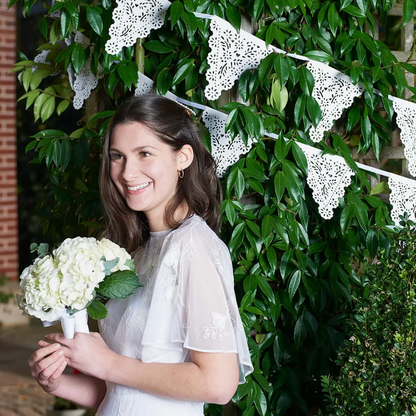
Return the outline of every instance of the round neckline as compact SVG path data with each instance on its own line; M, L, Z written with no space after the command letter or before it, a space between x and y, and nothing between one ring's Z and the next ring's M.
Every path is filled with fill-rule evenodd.
M150 230L150 236L152 237L165 236L171 232L172 230L173 229L169 229L167 230L157 231L151 232Z

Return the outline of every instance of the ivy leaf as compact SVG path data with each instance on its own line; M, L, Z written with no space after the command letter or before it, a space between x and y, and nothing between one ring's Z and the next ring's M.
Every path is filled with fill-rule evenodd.
M328 20L330 29L333 35L336 36L336 34L337 30L341 23L341 20L335 4L333 2L328 11Z
M53 97L51 97L47 99L42 107L40 114L42 122L42 123L46 121L53 113L55 109L55 97L51 96Z
M279 201L281 200L284 194L284 192L286 188L286 179L284 174L282 171L278 171L280 172L277 172L274 178L274 181L275 193L278 200Z
M94 6L88 6L87 4L86 9L88 22L95 33L96 33L100 36L102 35L103 27L103 22L100 14Z
M403 5L403 25L405 25L410 22L413 18L413 16L415 9L416 5L414 0L404 0Z
M300 69L300 75L299 80L302 91L308 96L311 96L315 82L312 73L304 66L303 65Z
M61 33L63 38L66 38L68 35L70 25L71 21L70 16L69 17L66 10L62 10L61 13L60 17Z
M154 40L146 42L143 46L147 49L152 52L154 52L162 54L167 53L171 53L175 51L175 49L166 45L160 41Z
M259 77L260 85L263 85L266 77L268 76L270 72L273 67L274 61L274 54L270 54L265 58L263 59L258 68L258 75Z
M86 61L86 55L83 47L81 43L76 43L76 44L73 49L71 55L71 61L73 66L76 73L79 74L79 73Z
M254 1L253 10L253 17L255 21L258 21L260 17L263 10L264 4L264 0L256 0Z
M132 84L133 86L137 85L138 81L138 68L136 63L132 61L122 61L117 67L117 71L120 77L123 81L127 88L131 89Z
M118 271L106 277L104 281L102 281L97 289L97 293L111 299L120 299L125 298L132 295L141 285L138 279L137 274L128 270L123 271Z
M383 181L384 182L381 182L372 188L370 195L375 195L386 192L389 192L390 190L388 183Z
M93 300L87 308L88 315L93 319L96 320L104 319L108 314L108 311L105 306L101 303L95 300Z
M280 54L276 54L274 58L274 68L277 75L280 81L281 85L281 88L285 86L289 78L289 72L290 74L289 66L285 57L284 57Z
M343 9L344 11L352 16L357 17L366 17L365 13L355 6L354 6L350 4L351 5L349 5Z
M156 85L157 91L160 95L165 95L170 88L172 84L172 76L171 71L167 68L163 68L159 73L157 77L157 81Z
M239 10L236 6L226 3L226 11L225 9L227 19L238 32L240 31L241 21L241 16Z
M322 118L321 111L319 104L315 99L314 97L310 96L308 96L306 100L306 105L308 113L314 127L316 127L321 119Z
M68 107L70 103L70 101L68 100L65 100L61 101L57 108L57 113L59 117Z
M195 66L194 64L194 60L186 60L178 69L173 78L172 84L173 86L181 82L190 72Z
M298 318L295 325L294 332L294 336L295 346L298 351L307 335L306 326L304 322L304 311Z
M290 280L289 286L288 288L288 292L290 300L291 302L298 289L301 279L301 271L299 270L295 270Z

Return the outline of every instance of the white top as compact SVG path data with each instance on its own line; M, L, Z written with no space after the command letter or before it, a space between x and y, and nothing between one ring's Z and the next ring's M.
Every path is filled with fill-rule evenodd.
M151 233L148 243L135 258L140 281L145 287L139 288L130 298L107 301L108 316L100 322L101 333L108 346L118 354L138 359L145 363L157 362L168 363L179 363L191 361L189 349L205 352L237 353L240 372L240 383L245 382L245 376L253 371L245 334L239 313L234 291L234 281L231 259L227 247L200 217L194 215L183 223L178 229ZM97 412L98 416L199 416L203 415L203 403L179 401L163 398L120 385L107 382L107 393Z

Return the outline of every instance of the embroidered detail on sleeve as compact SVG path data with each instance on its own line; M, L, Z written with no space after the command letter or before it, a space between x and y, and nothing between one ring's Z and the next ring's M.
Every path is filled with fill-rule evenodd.
M210 338L213 339L217 339L220 341L224 339L224 337L228 337L230 334L225 329L227 318L226 316L219 313L213 312L215 313L211 313L212 319L212 327L204 326L203 331L205 332L204 337L206 339Z

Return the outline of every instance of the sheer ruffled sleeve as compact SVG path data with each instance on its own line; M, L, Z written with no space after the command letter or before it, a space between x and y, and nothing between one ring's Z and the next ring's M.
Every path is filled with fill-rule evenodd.
M240 370L240 382L244 382L245 376L253 370L247 345L246 337L239 313L234 291L234 281L232 265L228 249L218 237L205 225L201 230L197 228L190 233L181 250L182 254L179 266L179 288L180 296L183 301L185 318L184 335L184 348L204 352L237 353Z
M143 362L175 362L189 359L189 349L209 353L237 353L240 371L240 382L244 382L246 375L253 371L245 333L239 313L234 290L234 282L232 264L228 249L225 245L203 220L194 216L189 223L168 235L160 253L159 263L153 265L157 278L154 285L148 316L141 344L143 349L141 355Z

